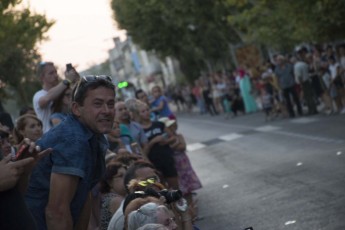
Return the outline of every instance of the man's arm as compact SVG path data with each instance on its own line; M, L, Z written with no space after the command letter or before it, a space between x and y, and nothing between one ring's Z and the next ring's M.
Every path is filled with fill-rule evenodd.
M20 192L24 195L25 195L27 187L28 187L29 179L31 175L31 173L33 169L40 159L49 154L52 150L53 149L49 148L39 152L37 152L33 149L37 147L34 142L31 142L30 144L30 148L29 150L31 157L28 157L35 159L30 164L26 165L24 169L24 173L21 175L17 184L17 186ZM23 158L26 159L28 158Z
M51 175L50 189L48 203L45 211L46 217L47 228L50 230L73 230L73 221L72 216L70 210L70 204L76 192L79 180L79 177L70 175L53 173Z
M0 163L0 192L5 191L14 187L18 182L24 170L25 166L32 163L35 160L32 158L26 158L15 162L11 162L11 157L9 154L8 156L1 160Z
M90 218L92 207L91 192L89 192L87 199L82 209L76 225L75 230L84 230L88 228L88 226Z
M61 81L58 85L52 88L48 91L48 94L40 98L38 102L40 108L44 108L52 101L58 98L61 94L68 86L67 86L62 82ZM80 77L78 73L75 69L76 68L72 68L71 70L65 72L65 79L67 80L72 84L76 83L79 79ZM73 88L73 85L70 87Z
M60 82L59 84L54 87L50 89L49 90L47 94L39 98L39 99L38 103L40 108L44 108L52 101L58 98L61 94L67 87L63 82Z

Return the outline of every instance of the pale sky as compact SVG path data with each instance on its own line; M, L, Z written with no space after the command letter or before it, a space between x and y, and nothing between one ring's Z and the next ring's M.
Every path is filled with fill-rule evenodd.
M112 37L120 36L122 41L125 37L125 32L118 30L112 16L112 11L110 7L110 0L23 0L23 4L38 13L45 14L48 19L52 19L56 21L47 34L49 37L49 41L43 41L39 46L43 61L52 61L58 66L64 68L66 63L71 63L76 66L78 71L82 71L93 64L98 64L104 61L108 58L108 50L114 47Z

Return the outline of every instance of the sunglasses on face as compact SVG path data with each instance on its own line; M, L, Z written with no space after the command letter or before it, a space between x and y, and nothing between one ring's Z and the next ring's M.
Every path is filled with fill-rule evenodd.
M76 89L73 96L75 97L73 98L75 98L79 90L80 86L82 82L95 82L99 80L104 80L109 82L112 83L112 78L110 76L106 75L88 75L81 77L81 78L78 82Z
M144 187L148 186L152 184L156 184L154 183L157 182L156 178L151 178L138 182L138 184L143 187Z

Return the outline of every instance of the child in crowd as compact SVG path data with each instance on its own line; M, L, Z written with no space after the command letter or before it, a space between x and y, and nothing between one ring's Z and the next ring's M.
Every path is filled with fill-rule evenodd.
M272 114L273 106L273 99L272 95L268 93L265 89L266 88L262 88L261 91L261 101L263 109L265 113L265 121L268 121L272 119L273 118Z
M190 205L193 212L196 218L196 206L192 198L192 195L195 190L200 189L202 185L192 166L188 157L186 153L186 143L184 138L182 134L177 133L178 126L176 120L166 120L165 123L166 126L169 131L169 134L175 137L175 142L169 145L174 150L174 154L175 166L177 171L179 184L179 188Z

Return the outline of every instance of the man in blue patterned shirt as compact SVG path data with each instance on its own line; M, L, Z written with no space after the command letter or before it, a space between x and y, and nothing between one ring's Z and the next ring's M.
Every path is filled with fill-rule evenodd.
M111 131L115 113L114 107L115 101L115 89L110 77L106 76L86 76L81 78L73 91L73 100L71 109L72 113L58 126L48 132L36 143L43 148L52 148L53 152L38 163L31 176L27 193L25 197L27 204L37 223L38 229L87 229L90 213L91 206L90 201L90 192L93 186L99 181L103 174L105 167L104 156L108 145L104 135Z

